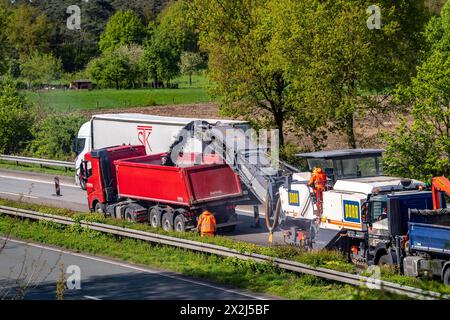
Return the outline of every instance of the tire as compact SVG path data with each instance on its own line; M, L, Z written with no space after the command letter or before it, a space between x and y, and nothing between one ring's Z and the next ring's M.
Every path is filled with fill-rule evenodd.
M105 213L103 207L103 206L100 202L96 202L94 209L95 214L96 213L100 213L103 214Z
M443 277L443 281L445 285L450 285L450 267L447 267L446 271L444 273Z
M391 261L388 255L386 254L382 256L381 256L378 261L378 266L392 266Z
M133 214L133 210L130 208L126 208L125 211L125 218L127 222L135 222L134 216Z
M171 218L171 214L167 212L163 214L161 221L162 226L163 230L168 231L173 231L174 229L173 222Z
M178 214L175 219L174 222L174 227L175 231L180 232L185 232L186 230L186 225L184 216L182 214Z
M149 221L150 225L154 228L158 228L161 227L161 216L156 208L151 208L150 210L149 217Z

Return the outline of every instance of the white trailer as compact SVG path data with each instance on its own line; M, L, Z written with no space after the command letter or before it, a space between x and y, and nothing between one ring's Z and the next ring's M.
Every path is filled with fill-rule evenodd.
M206 121L210 123L219 123L228 124L234 127L243 129L245 132L250 126L247 122L241 121L210 119L202 119L169 117L141 114L104 114L102 115L94 115L89 122L83 124L79 131L77 138L73 141L73 149L77 156L75 161L76 179L76 183L80 185L79 174L79 168L84 155L92 150L121 145L136 145L141 144L146 146L147 154L151 154L167 152L176 137L186 125L194 121ZM196 141L186 147L186 151L195 152L201 152L201 146Z

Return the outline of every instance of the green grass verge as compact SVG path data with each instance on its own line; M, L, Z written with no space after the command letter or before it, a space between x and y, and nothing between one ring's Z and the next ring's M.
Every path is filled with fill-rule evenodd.
M206 88L182 88L180 89L151 89L119 90L107 89L87 91L58 90L45 92L30 92L28 90L25 94L30 101L38 105L44 106L56 112L73 112L83 110L120 109L125 108L149 106L182 104L205 103L211 101Z
M78 225L67 227L48 222L32 222L25 220L18 223L18 219L0 215L0 230L1 234L53 245L81 252L112 257L126 261L181 273L187 276L211 280L256 292L264 293L291 299L397 299L401 297L388 294L331 282L312 276L294 274L282 271L268 264L257 263L230 258L223 258L213 255L208 255L161 245L154 245L141 241L129 239L122 239L83 228Z
M0 168L4 169L20 171L39 173L43 173L48 174L61 176L74 177L74 170L70 169L66 171L64 168L52 167L44 167L46 166L40 167L39 165L29 164L25 164L19 163L19 165L14 164L8 161L0 161Z
M237 241L227 237L219 236L212 238L203 238L194 233L189 233L167 232L161 229L156 229L146 224L137 224L119 220L107 218L97 214L75 212L67 209L63 209L21 202L10 200L0 199L0 205L24 209L46 213L71 217L79 221L83 220L109 224L134 229L196 241L214 244L237 250L239 252L255 253L295 261L316 267L321 267L344 272L354 273L358 272L357 268L352 264L347 261L346 257L336 251L331 251L325 250L313 252L307 252L296 247L292 246L275 246L265 247L245 242ZM446 294L450 294L450 286L445 286L442 282L434 280L413 278L401 275L388 268L382 268L381 273L382 279L393 282Z

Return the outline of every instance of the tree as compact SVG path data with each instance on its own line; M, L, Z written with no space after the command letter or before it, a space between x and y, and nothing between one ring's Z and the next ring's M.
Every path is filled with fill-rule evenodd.
M289 94L289 83L286 79L282 66L272 59L272 53L270 45L271 38L270 21L265 20L271 13L264 8L268 0L230 1L220 1L194 0L192 6L192 18L200 32L200 41L201 49L207 53L209 58L209 76L217 84L213 91L217 95L222 97L221 107L221 113L235 117L242 116L255 122L262 120L255 119L255 114L265 118L268 126L280 129L280 145L284 146L284 124L292 109L287 98Z
M347 133L350 147L356 147L354 116L376 106L377 97L363 97L361 92L370 90L378 92L400 82L407 82L414 73L420 42L419 35L427 18L426 12L421 1L404 0L393 3L389 0L379 1L383 19L382 30L369 30L367 26L368 15L366 11L373 2L356 0L321 1L313 0L298 1L290 0L217 1L195 0L193 4L193 18L198 19L197 26L200 31L200 43L209 56L210 75L217 84L216 92L223 97L222 110L231 115L253 116L257 113L270 114L273 125L283 131L285 121L292 119L314 139L313 133L325 126Z
M63 71L62 64L60 59L56 59L52 54L45 54L34 52L32 55L25 59L21 64L21 76L28 80L28 86L30 87L36 83L45 84L49 84L53 80L59 79L61 76Z
M148 77L152 79L156 87L159 81L165 81L168 83L180 73L180 62L182 51L198 52L198 48L197 44L198 36L192 27L187 21L187 17L189 8L186 1L182 0L172 3L164 9L158 17L157 21L149 23L147 30L147 40L145 48L144 60L143 62L146 67Z
M285 0L283 1L271 1L272 8L274 33L272 44L275 55L284 66L286 77L291 83L296 109L296 120L304 129L313 124L310 130L325 125L333 131L341 131L347 135L349 146L355 148L357 144L354 121L355 115L361 116L369 110L384 111L379 103L380 99L379 94L362 94L366 92L386 92L398 83L407 83L414 74L422 41L420 34L428 17L422 1L379 1L382 22L381 29L368 30L366 9L372 5L372 1L349 0L323 1L303 1Z
M97 58L92 60L88 65L87 72L91 77L101 85L105 87L115 87L116 89L127 88L135 88L139 85L142 86L144 79L144 73L141 60L143 60L144 50L141 46L133 45L126 45L107 51Z
M192 75L200 70L205 68L206 66L205 60L200 53L188 52L184 52L181 54L180 63L180 69L181 73L189 76L189 85L192 86Z
M32 125L35 119L35 113L33 107L27 103L25 99L16 89L16 84L9 78L0 83L0 153L7 154L12 154L17 153L23 150L32 137L31 130Z
M29 5L22 4L12 9L7 19L7 24L5 30L8 42L13 46L19 57L26 57L35 51L44 52L49 52L49 45L52 26L46 16L37 9Z
M100 36L99 48L103 53L109 50L112 50L122 45L141 44L145 37L145 28L137 15L132 10L127 10L125 11L118 11L109 20L104 33Z
M394 135L385 135L388 145L387 152L385 158L385 164L389 172L406 176L425 179L438 175L450 175L450 45L450 3L447 2L441 12L441 17L432 19L427 29L426 38L430 41L429 46L431 50L423 64L418 69L418 74L413 80L410 86L399 86L396 97L398 103L405 103L412 109L413 125L408 126L406 120L402 122Z

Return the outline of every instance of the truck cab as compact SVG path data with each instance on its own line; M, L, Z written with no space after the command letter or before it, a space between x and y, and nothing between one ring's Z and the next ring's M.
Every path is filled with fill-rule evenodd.
M432 208L432 195L430 191L420 190L408 190L410 191L391 192L371 195L369 199L363 206L363 217L364 223L367 227L367 233L364 248L352 249L352 254L354 259L356 255L365 255L368 264L382 264L397 265L401 262L401 258L404 254L404 243L408 233L409 209L417 209L426 210Z

